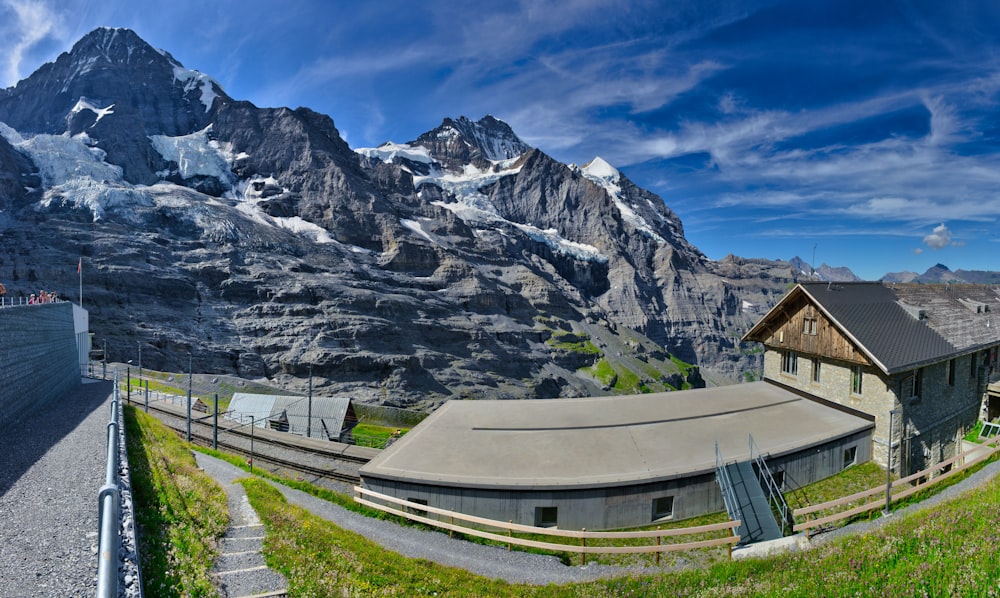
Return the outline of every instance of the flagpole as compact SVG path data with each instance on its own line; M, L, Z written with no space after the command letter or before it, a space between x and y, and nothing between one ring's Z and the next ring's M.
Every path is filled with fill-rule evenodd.
M80 307L83 308L82 293L82 257L80 257L78 263L79 287L79 299Z

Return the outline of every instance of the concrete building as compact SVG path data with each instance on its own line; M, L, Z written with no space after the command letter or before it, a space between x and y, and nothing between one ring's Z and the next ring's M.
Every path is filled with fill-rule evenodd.
M610 529L645 525L664 520L685 518L725 509L716 477L716 445L724 459L748 459L750 434L786 485L796 487L831 475L854 463L870 460L872 418L811 400L797 391L764 381L738 386L641 395L574 399L450 401L361 469L362 484L370 489L423 504L503 521L575 529Z
M957 454L962 438L989 406L984 403L990 378L1000 365L1000 288L986 285L941 285L862 283L804 283L796 286L745 335L743 341L756 341L764 344L764 378L875 417L873 459L885 467L891 445L893 469L906 476Z

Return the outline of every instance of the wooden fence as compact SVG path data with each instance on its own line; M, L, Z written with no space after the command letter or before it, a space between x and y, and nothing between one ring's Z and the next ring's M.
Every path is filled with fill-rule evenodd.
M890 487L890 504L919 492L951 477L970 467L988 459L1000 449L1000 436L992 440L918 472L891 482ZM863 513L886 507L886 484L834 500L793 510L793 517L796 521L805 516L807 520L794 526L793 531L798 532L827 525ZM862 504L825 516L814 519L807 519L812 514L851 505L859 501L864 501Z
M488 519L412 502L355 486L355 502L414 521L464 534L507 544L508 550L514 545L581 554L585 565L587 554L655 553L658 564L660 553L713 547L726 545L730 559L732 547L741 539L734 531L742 524L739 520L701 526L660 530L606 532L563 530L552 528L530 526ZM731 535L714 539L674 544L662 544L662 538L711 532L730 529ZM587 539L648 539L656 544L629 546L587 546ZM518 532L553 537L562 537L578 539L580 545L546 542L515 537L512 532ZM506 531L506 535L455 524L456 520ZM432 514L447 518L447 521L428 517L419 513Z

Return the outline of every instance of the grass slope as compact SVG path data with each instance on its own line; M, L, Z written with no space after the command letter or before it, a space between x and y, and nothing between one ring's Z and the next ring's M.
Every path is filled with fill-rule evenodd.
M876 531L825 544L807 552L762 559L717 563L707 568L639 575L575 585L535 587L512 585L422 560L403 557L287 503L280 494L259 479L245 482L249 499L269 529L265 549L269 565L287 575L294 596L300 596L636 596L1000 596L1000 551L1000 480L995 480L954 500L910 516L900 516ZM224 529L224 496L201 479L205 476L195 468L185 445L151 419L129 409L130 459L134 450L144 457L132 459L137 501L155 505L151 514L140 514L146 543L161 551L159 557L142 555L148 595L207 595L205 579L212 542ZM140 491L138 470L147 471L153 488ZM162 578L151 574L150 566L163 569ZM204 499L221 506L211 508L198 504Z

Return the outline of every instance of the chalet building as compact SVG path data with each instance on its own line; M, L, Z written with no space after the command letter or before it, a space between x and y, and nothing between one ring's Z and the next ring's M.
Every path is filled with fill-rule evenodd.
M891 446L891 467L902 475L916 472L950 457L960 450L962 438L981 416L1000 412L1000 405L989 405L988 385L1000 366L1000 287L985 285L936 285L867 283L804 283L793 287L743 338L744 342L755 341L764 344L764 379L875 418L872 458L885 467Z

